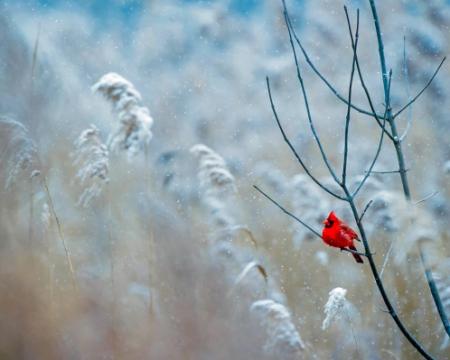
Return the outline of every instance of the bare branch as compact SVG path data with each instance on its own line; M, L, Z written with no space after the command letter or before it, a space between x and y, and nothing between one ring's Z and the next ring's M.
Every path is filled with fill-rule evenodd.
M435 191L425 197L419 200L414 203L416 205L424 202L428 200L433 197L439 193L439 191Z
M308 229L308 230L321 239L322 239L322 235L317 231L315 230L309 225L302 220L297 217L292 213L271 197L257 186L253 185L254 188L259 192L266 198L276 206L284 213L295 220ZM345 248L341 248L340 250L367 257L368 256L366 253L362 253L357 251Z
M41 24L39 24L38 27L37 35L35 41L33 51L32 61L31 70L31 79L32 83L34 81L36 64L37 64L37 57L38 53L40 36L41 32Z
M253 185L254 188L270 201L275 205L283 212L301 224L305 227L315 235L321 239L322 239L322 237L320 233L312 228L311 226L307 224L303 221L290 212L280 204L263 191L257 186Z
M396 137L397 133L394 119L393 119L389 108L390 98L390 91L386 71L386 63L384 51L384 47L380 25L376 7L374 0L369 0L369 2L374 22L377 39L382 77L385 97L385 102L387 106L393 138L390 139L393 140L397 155L402 183L405 196L409 201L410 197L409 187L406 174L403 154L400 141ZM376 282L381 284L379 287L381 294L386 305L399 329L412 346L426 359L434 359L414 337L403 324L396 313L384 291L381 280L377 280L376 275L375 277ZM369 259L371 266L372 264Z
M373 202L373 200L370 200L366 205L362 213L359 218L359 222L362 222L363 218L367 211L369 209Z
M355 37L355 47L353 53L352 65L349 85L348 96L348 102L346 118L345 126L344 145L344 156L342 172L342 184L346 184L347 163L348 157L348 142L350 121L351 109L352 89L355 70L355 66L357 54L357 46L359 38L359 9L357 12L357 21Z
M407 63L406 50L406 39L404 35L403 40L403 71L404 77L406 81L406 94L409 102L411 95L409 76ZM412 123L412 105L411 105L408 110L407 117L407 125L403 133L400 137L400 142L404 140L404 139L407 135L411 127Z
M375 118L381 129L380 141L373 161L366 175L363 180L359 185L354 195L350 193L345 183L337 181L336 177L334 177L336 181L341 187L346 197L336 196L339 198L348 202L357 224L361 239L370 268L379 291L389 313L404 336L421 355L428 359L433 359L408 330L400 319L386 291L381 277L374 260L362 221L361 221L371 203L370 201L360 216L356 207L354 197L362 187L364 183L370 175L376 162L381 150L383 139L385 134L392 140L396 148L399 161L399 166L401 175L405 176L405 167L401 152L401 145L397 136L395 124L393 120L390 105L390 89L392 77L392 70L387 77L383 45L379 23L374 0L369 0L375 24L381 64L383 80L385 100L385 112L382 122L375 111L371 97L363 78L356 50L356 42L353 38L353 33L346 6L344 7L354 54L354 60L361 83L372 111L372 116ZM285 20L287 25L292 49L297 69L297 76L301 86L310 125L313 134L321 152L324 161L333 175L333 171L327 162L328 160L323 150L319 139L316 133L311 117L306 93L300 71L294 45L292 38L292 27L289 20L284 0L283 1ZM286 214L300 223L318 237L321 237L320 233L291 213L256 186L253 187L262 194ZM268 78L267 85L273 113L284 138L304 169L307 170L303 162L288 139L281 125L273 103ZM319 184L326 191L337 196L317 181L314 177L310 176L312 180ZM386 121L391 125L392 134L385 129ZM347 102L351 108L351 99ZM384 268L384 264L381 274L382 275Z
M427 257L425 256L425 252L423 248L423 242L419 243L420 255L421 261L425 270L425 275L434 301L439 315L445 330L448 336L450 336L450 323L448 318L444 307L436 284L432 275L431 266L429 265Z
M394 114L392 118L394 119L417 100L426 90L431 84L441 68L444 63L446 59L446 57L444 57L438 66L430 79L427 83L418 94L405 105L398 111Z
M371 164L365 174L363 179L355 190L352 195L352 197L355 197L364 185L368 178L370 177L372 170L376 163L381 152L384 137L385 131L384 131L386 124L386 116L389 108L388 107L388 103L385 110L385 113L383 119L382 129L381 133L376 152ZM388 91L390 91L391 82L392 78L392 69L389 73L389 76ZM350 24L347 12L346 11L347 19L350 28ZM361 81L363 84L363 80L361 77ZM353 43L353 38L352 40L352 45ZM351 27L350 30L351 32Z
M299 65L296 51L292 36L291 29L289 25L289 22L286 11L285 14L285 21L289 36L290 43L296 67L296 71L301 90L303 97L306 112L311 131L320 151L323 160L331 175L337 184L341 183L340 182L336 175L334 170L329 162L327 155L326 155L314 125L309 105L308 97Z
M348 100L338 92L334 86L327 80L323 74L319 71L311 60L308 54L302 44L292 25L287 8L286 3L285 5L285 0L283 0L283 4L285 16L287 19L294 38L302 53L307 63L313 71L323 82L336 97L344 103L351 106L355 110L361 113L369 116L373 116L372 112L362 109L362 108L348 102Z
M407 172L411 170L408 168L403 170L398 170L382 171L378 171L372 170L371 173L374 174L398 174L396 173ZM366 173L369 171L365 171Z
M369 91L364 80L359 62L359 59L356 55L356 64L359 78L370 107L372 111L372 115L375 119L382 130L391 140L394 140L393 136L387 130L384 122L383 124L375 110L371 96ZM349 27L349 31L351 40L351 44L354 51L356 51L355 47L355 43L351 29L351 27L347 9L345 8L347 23ZM389 106L389 97L385 103L385 112L383 116L384 121L385 121L387 113L390 110Z
M268 77L266 77L266 81L269 98L273 114L277 124L285 142L286 142L292 152L308 176L320 187L325 191L336 198L341 200L345 200L345 198L335 193L329 189L318 180L308 169L300 156L297 152L287 136L281 123L274 104L271 92L270 82Z

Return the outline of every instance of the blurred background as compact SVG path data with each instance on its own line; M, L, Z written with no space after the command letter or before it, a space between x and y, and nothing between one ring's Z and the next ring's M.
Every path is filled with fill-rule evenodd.
M322 191L306 176L281 137L270 108L265 77L269 76L278 113L294 146L317 177L334 187L310 131L280 0L184 0L85 0L0 0L0 115L9 121L0 124L0 358L13 359L414 359L419 357L386 313L368 265L355 264L350 255L328 247L255 191L255 183L319 231L328 212L333 210L356 228L348 207ZM374 200L364 220L374 257L394 305L409 330L438 359L450 358L449 340L436 313L418 254L418 244L426 245L437 283L450 314L449 207L450 146L448 117L450 68L446 64L419 100L396 119L400 134L409 129L403 143L414 203L405 203L398 173L374 174L357 199L359 209ZM450 2L445 0L377 1L388 66L392 71L392 107L398 110L426 84L450 47ZM347 5L354 23L357 7L361 11L359 53L363 74L376 108L383 114L384 101L376 39L368 1L287 0L293 25L312 61L342 95L347 93L352 57L343 5ZM128 80L126 87L140 93L136 101L152 115L151 140L135 154L110 148L111 139L123 125L115 97L90 88L111 71ZM346 108L315 74L298 52L314 121L333 167L342 167ZM375 153L381 130L373 118L352 111L349 152L349 183L358 185ZM101 188L87 205L78 201L88 186L80 178L76 138L93 123L98 141L106 144L107 182L93 174L88 178ZM347 290L344 311L329 327L322 329L329 292L338 286ZM385 141L375 171L392 171L399 168L392 142ZM355 79L353 102L364 109L370 108L359 83ZM213 153L189 151L196 144L205 144ZM211 180L211 159L220 181ZM28 143L31 156L23 158L23 149Z

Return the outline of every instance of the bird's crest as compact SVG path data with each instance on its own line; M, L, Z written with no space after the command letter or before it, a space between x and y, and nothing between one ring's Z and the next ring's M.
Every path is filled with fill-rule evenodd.
M335 213L334 211L331 211L328 216L327 218L328 220L332 220L334 221L338 220L338 218Z

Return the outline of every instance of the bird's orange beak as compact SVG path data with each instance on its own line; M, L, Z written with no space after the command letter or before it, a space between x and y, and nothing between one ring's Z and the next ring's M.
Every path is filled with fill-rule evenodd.
M326 219L322 222L325 226L328 222L328 219Z

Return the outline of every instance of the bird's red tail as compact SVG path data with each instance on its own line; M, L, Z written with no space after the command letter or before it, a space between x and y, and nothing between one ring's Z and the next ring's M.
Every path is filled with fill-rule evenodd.
M355 259L357 263L364 263L362 258L359 254L353 253L352 254ZM350 246L349 245L349 249L354 250L352 251L357 251L357 250L354 245Z

